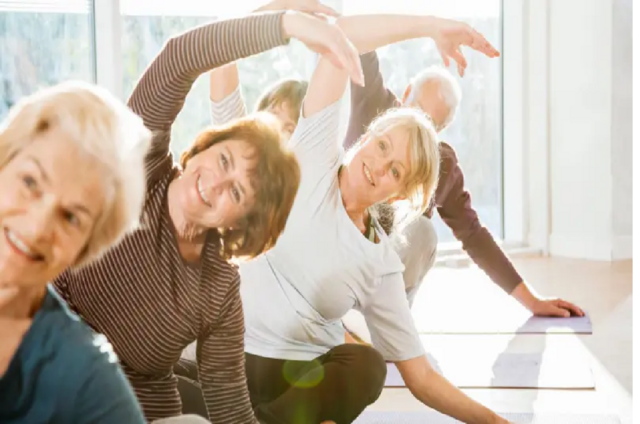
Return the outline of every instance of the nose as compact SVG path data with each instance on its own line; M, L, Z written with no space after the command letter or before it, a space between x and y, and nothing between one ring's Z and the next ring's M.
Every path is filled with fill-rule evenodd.
M40 242L49 241L53 234L55 225L54 218L56 214L56 206L50 201L43 201L38 204L30 215L30 225L28 226L25 234L31 242Z

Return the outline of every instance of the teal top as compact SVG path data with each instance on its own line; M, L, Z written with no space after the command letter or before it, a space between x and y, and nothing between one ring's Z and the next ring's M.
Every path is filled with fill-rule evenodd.
M42 305L10 363L5 374L0 377L0 422L4 424L25 423L35 424L42 423L111 424L144 423L143 415L131 388L118 363L117 357L104 336L94 334L90 328L68 309L66 304L55 292L50 285Z

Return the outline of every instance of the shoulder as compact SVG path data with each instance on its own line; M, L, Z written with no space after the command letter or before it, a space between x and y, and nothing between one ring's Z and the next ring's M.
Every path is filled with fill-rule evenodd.
M113 368L118 368L118 359L112 347L104 335L94 333L75 313L71 311L67 305L51 287L48 294L51 298L51 302L49 307L50 319L55 316L57 330L54 329L61 344L57 347L57 357L75 364L81 363L87 365L101 365Z
M104 335L94 333L76 314L71 311L63 300L55 293L53 289L49 288L46 301L47 314L45 318L48 322L48 346L57 364L56 368L65 370L65 380L70 391L80 391L88 379L95 378L97 373L102 380L110 375L119 378L120 369L117 355Z

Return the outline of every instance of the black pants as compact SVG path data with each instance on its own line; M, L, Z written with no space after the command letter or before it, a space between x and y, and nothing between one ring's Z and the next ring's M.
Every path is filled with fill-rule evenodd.
M178 381L178 389L182 403L182 414L195 414L209 420L207 409L199 382L196 362L181 358L178 363L174 366L173 370L177 377Z
M321 423L325 421L333 421L337 424L344 424L353 422L366 407L374 402L381 394L386 376L386 365L381 355L371 347L354 344L345 344L336 347L312 361L287 361L246 354L246 369L249 392L256 416L262 423L271 424Z

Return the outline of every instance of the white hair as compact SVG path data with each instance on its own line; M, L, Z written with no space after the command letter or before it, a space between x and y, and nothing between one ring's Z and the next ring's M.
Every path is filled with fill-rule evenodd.
M125 105L106 90L90 84L79 82L67 82L42 90L19 101L11 110L7 118L0 125L0 169L10 162L13 157L39 134L53 128L63 132L81 150L104 165L106 174L104 180L110 183L105 187L107 200L95 224L84 252L77 261L76 267L84 265L97 258L110 247L118 242L129 231L138 226L146 191L144 158L150 146L151 134L144 125L141 118L136 115Z
M448 109L448 112L443 122L439 123L434 123L437 131L441 131L453 122L457 112L462 96L460 85L451 73L444 68L439 66L432 66L423 70L414 76L410 83L410 91L405 104L416 103L423 85L428 82L437 81L439 85L439 91Z

